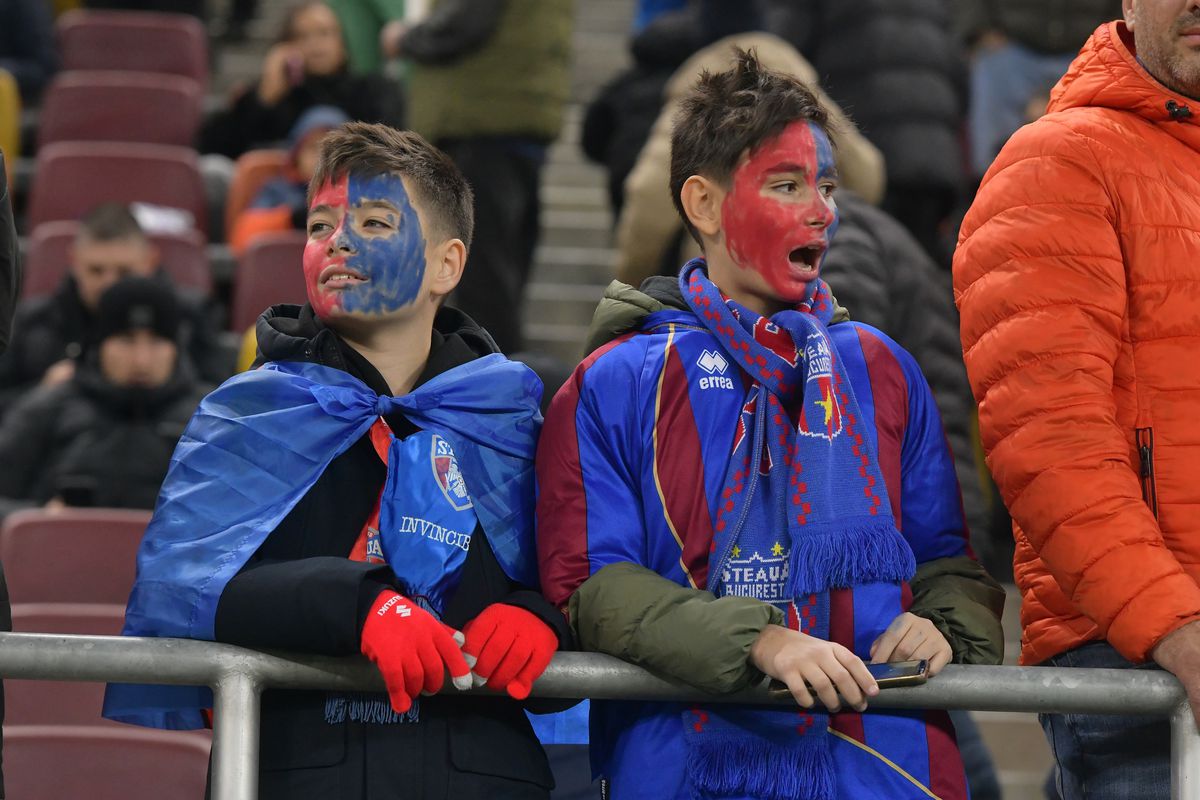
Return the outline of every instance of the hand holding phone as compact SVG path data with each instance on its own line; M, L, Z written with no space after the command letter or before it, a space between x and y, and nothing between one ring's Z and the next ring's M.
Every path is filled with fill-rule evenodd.
M927 670L929 676L933 677L953 659L953 648L931 620L907 612L896 616L884 632L873 642L869 653L870 661L877 664L925 659L929 662Z
M868 664L867 668L881 690L891 688L921 685L927 681L928 673L928 661L924 659L878 664ZM777 680L772 680L767 689L772 698L790 696L791 692L786 685Z

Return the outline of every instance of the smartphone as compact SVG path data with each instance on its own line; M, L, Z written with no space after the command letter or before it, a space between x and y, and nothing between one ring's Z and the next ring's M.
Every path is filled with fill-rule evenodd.
M917 660L867 665L868 670L875 679L880 689L919 685L924 684L927 680L928 661L924 659ZM769 694L775 697L783 697L790 696L790 691L785 684L773 678L768 687Z
M922 685L927 681L928 660L918 660L867 665L868 670L872 675L881 689L908 686Z

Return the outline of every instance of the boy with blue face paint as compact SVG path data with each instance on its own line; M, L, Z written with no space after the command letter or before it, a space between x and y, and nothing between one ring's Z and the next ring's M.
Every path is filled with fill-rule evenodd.
M584 360L551 404L538 452L538 549L543 591L568 614L581 648L612 654L715 694L737 691L769 677L787 686L797 705L782 707L593 701L592 767L609 780L612 798L824 800L968 797L952 726L943 712L862 713L879 689L866 664L924 659L933 675L948 663L998 661L1003 639L998 614L1004 595L969 556L955 470L930 391L913 358L879 330L848 320L819 273L837 224L836 175L826 113L796 79L762 68L753 54L736 51L732 70L703 76L675 119L671 158L672 196L682 219L706 255L685 265L677 278L609 288L594 325L616 336ZM975 606L969 622L960 609Z
M381 670L387 694L268 691L263 697L261 798L548 797L553 778L521 705L556 649L570 641L563 617L537 593L532 534L532 455L540 423L541 384L528 368L503 358L484 329L442 302L462 277L472 231L471 190L449 159L418 136L379 125L349 123L327 135L310 188L309 240L302 260L310 304L271 307L257 323L260 368L231 379L203 402L175 454L141 553L125 631L129 635L187 636L248 646L340 655L363 653ZM204 725L207 689L112 687L105 714L114 719L174 728ZM458 689L486 683L500 698L439 696L447 674Z

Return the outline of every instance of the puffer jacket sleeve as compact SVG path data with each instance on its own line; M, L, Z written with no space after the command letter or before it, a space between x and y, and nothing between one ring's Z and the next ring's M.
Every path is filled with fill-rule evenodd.
M1127 292L1117 216L1105 183L1105 170L1089 139L1074 132L1065 122L1049 117L1017 134L992 166L963 225L954 264L955 295L961 314L961 335L969 377L979 406L981 434L989 465L1019 531L1069 599L1124 656L1140 662L1163 636L1200 615L1200 589L1165 546L1162 533L1143 499L1128 430L1117 422L1114 371L1127 325Z

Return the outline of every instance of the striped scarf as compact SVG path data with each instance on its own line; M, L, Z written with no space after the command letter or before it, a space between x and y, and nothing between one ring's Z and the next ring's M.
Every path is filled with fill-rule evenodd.
M916 568L913 553L897 529L869 434L841 359L825 328L833 314L832 297L825 282L816 280L806 301L767 319L724 297L707 276L705 263L698 259L684 267L679 280L686 301L702 324L712 332L726 356L746 373L748 387L733 437L733 446L716 514L707 588L718 596L734 594L761 598L785 610L789 627L820 639L829 639L829 590L879 581L896 582L910 580ZM825 800L836 796L825 713L740 707L696 707L683 713L691 781L699 797L749 797L785 800Z

